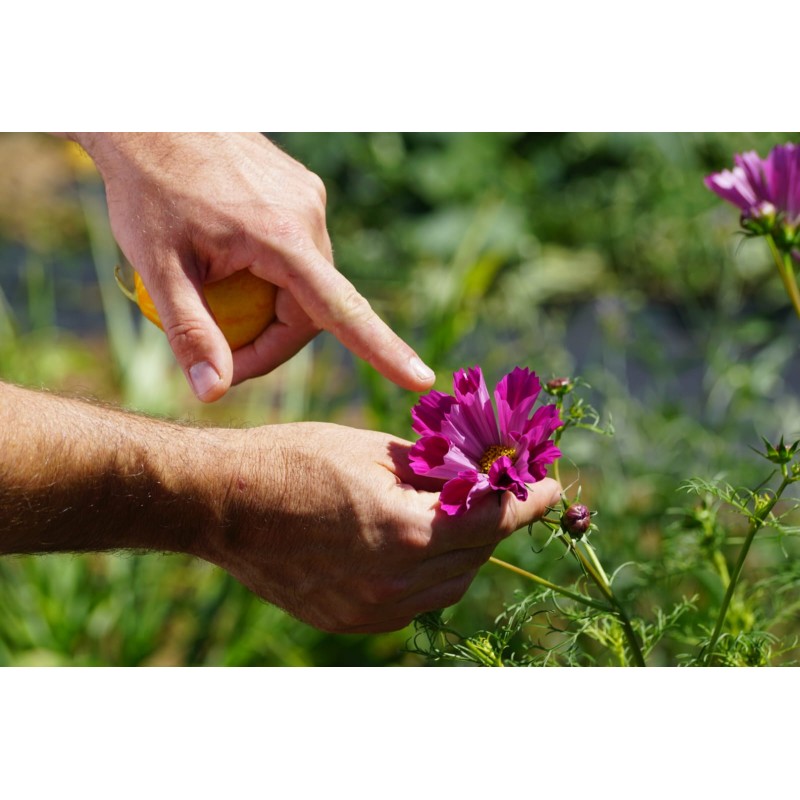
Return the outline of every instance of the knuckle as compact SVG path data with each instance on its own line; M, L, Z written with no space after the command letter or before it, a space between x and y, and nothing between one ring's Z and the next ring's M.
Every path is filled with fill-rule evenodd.
M205 328L200 320L184 319L164 325L164 330L171 347L178 357L182 355L188 356L198 351L203 345L205 338Z
M288 249L295 249L299 247L305 247L309 237L308 236L307 227L303 220L292 214L281 214L273 219L270 226L270 230L271 238L275 241L278 246L282 246Z
M355 288L351 286L339 297L338 304L338 317L341 323L355 324L369 320L373 314L370 304Z
M250 247L250 239L251 237L247 222L243 219L237 218L231 220L219 234L217 238L217 245L222 252L228 252L235 253Z
M414 527L410 527L402 531L396 536L396 541L400 549L404 554L414 559L422 558L427 554L432 543L432 535L430 530Z

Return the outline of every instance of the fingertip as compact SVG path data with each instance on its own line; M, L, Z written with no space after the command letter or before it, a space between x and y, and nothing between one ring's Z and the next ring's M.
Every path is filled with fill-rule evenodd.
M545 478L532 485L529 485L529 497L522 505L523 509L519 512L524 524L528 524L532 521L537 521L548 513L548 510L556 508L560 505L561 493L561 485L551 478Z
M434 371L423 362L419 357L415 355L409 359L408 365L410 373L414 378L420 390L423 391L430 388L434 384L436 377Z
M378 355L371 355L364 359L385 378L406 390L420 394L431 390L436 380L436 373L429 367L416 355L404 359L402 353L390 354L393 346L396 350L406 351L410 349L407 344L392 333L393 341Z
M231 352L220 331L211 328L206 331L204 336L198 336L191 347L173 345L173 351L196 398L205 404L221 399L232 385L233 371L233 361Z
M528 486L528 497L523 501L518 500L509 492L505 493L501 518L501 528L508 534L544 517L550 509L556 508L560 502L561 488L557 482L549 477Z
M296 268L286 286L318 329L327 330L357 356L365 361L388 380L409 391L422 392L431 388L435 381L435 374L372 308L351 282L340 273L333 264L316 249L306 251L292 263Z
M187 372L189 383L196 397L203 402L208 403L218 400L225 394L230 385L230 381L226 382L212 364L206 360L192 365Z
M430 368L417 356L413 356L404 360L402 355L392 354L392 349L401 351L409 349L407 345L387 328L392 338L385 347L371 354L361 353L354 347L349 348L355 353L361 357L372 367L384 377L402 388L415 393L423 393L429 391L434 385L436 378L434 371Z

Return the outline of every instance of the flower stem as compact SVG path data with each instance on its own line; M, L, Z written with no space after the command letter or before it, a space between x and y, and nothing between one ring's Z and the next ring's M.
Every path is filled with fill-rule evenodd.
M616 598L607 579L603 580L605 573L600 566L601 576L579 551L575 551L583 566L587 568L587 572L610 602L611 606L596 601L586 596L575 593L551 582L539 576L494 557L490 557L489 561L535 582L540 585L590 607L614 614L619 620L637 666L646 666L634 629L624 610Z
M717 619L715 627L706 649L703 663L708 665L713 658L715 647L719 638L745 561L756 534L763 526L765 521L786 488L789 484L793 483L795 479L789 476L784 465L784 476L782 482L771 499L753 514L749 528L730 577Z
M601 591L612 605L622 627L631 650L633 659L637 666L645 667L646 663L634 629L624 609L615 596L610 583L595 552L589 543L584 540L583 544L590 556L590 563L576 545L571 548L584 567L592 566L587 571Z
M562 414L564 407L564 394L559 394L555 399L555 404L559 418L563 420ZM557 459L553 462L552 469L552 478L561 485L559 463L559 459ZM565 430L565 426L563 423L555 432L553 441L554 447L558 447L563 434Z
M607 605L594 600L584 595L578 594L551 582L535 574L494 557L490 557L489 561L494 564L529 579L536 583L557 593L565 596L575 601L596 609L607 612L613 612L613 609Z
M800 296L790 253L782 253L779 249L774 239L771 235L767 235L766 238L785 288L796 312L800 317Z
M591 546L588 541L584 540L583 545L589 555L590 560L604 582L608 585L610 585L608 578L594 550Z

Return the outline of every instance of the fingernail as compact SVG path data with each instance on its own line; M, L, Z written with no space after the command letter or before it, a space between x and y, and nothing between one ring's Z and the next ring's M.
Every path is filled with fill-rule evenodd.
M412 370L419 379L426 382L434 379L435 373L417 357L413 357L410 361L410 366Z
M198 398L201 398L214 388L220 380L220 376L209 362L201 362L190 367L189 372L190 381L194 392Z

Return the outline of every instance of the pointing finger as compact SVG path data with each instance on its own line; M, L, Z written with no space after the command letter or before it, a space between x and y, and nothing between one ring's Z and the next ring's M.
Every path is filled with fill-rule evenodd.
M414 391L425 391L434 383L435 375L419 357L373 310L368 302L344 276L311 245L285 253L285 259L294 267L284 276L275 276L296 298L310 318L319 328L329 331L346 347L386 377L404 388ZM253 272L261 272L255 264ZM268 280L274 276L264 275Z

